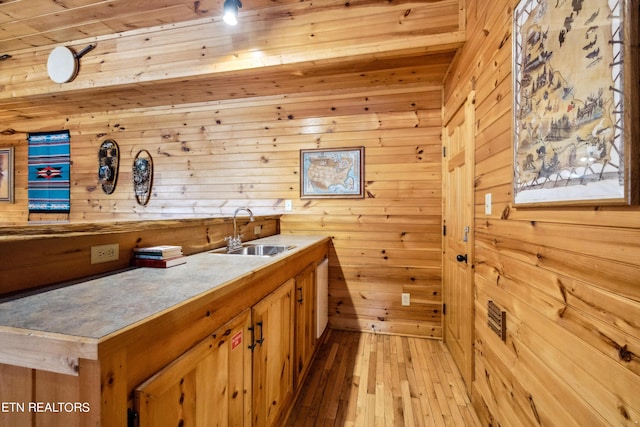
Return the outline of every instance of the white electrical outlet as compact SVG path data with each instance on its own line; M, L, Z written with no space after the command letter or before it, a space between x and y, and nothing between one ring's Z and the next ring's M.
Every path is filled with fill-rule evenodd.
M487 215L491 215L492 211L492 194L490 193L486 193L485 196L485 214Z
M410 294L408 293L402 293L402 306L410 306Z
M257 225L255 226L254 227L254 235L258 235L261 234L262 229L262 225Z
M285 211L292 211L292 200L285 200Z
M119 243L113 244L91 246L91 264L95 264L119 260Z

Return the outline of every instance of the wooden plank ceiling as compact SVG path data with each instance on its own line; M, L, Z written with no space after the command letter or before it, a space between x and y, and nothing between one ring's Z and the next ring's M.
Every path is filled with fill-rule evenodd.
M149 107L257 96L285 95L290 93L412 83L440 84L456 51L464 41L462 0L390 0L354 0L350 2L328 0L244 0L238 26L230 27L222 22L223 0L185 1L181 0L0 0L0 55L10 56L0 62L0 119L40 117L50 115ZM51 83L46 74L46 60L53 47L63 45L79 50L90 42L98 47L80 60L79 75L74 81L62 84Z
M0 0L0 55L7 52L55 44L67 43L75 40L170 24L185 22L207 17L220 20L224 0L33 0ZM252 11L259 11L269 6L295 4L300 0L245 0Z

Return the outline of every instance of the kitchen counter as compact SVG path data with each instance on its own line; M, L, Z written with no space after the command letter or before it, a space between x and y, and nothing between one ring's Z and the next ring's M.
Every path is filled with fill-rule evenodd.
M290 250L272 257L215 254L210 251L188 256L187 263L166 269L136 268L45 292L5 302L0 305L0 341L4 344L0 351L0 363L10 364L72 374L77 371L77 357L98 360L98 344L113 336L169 312L175 307L201 297L224 292L225 288L267 267L285 260L311 246L327 241L328 237L314 236L275 235L249 242L296 246ZM40 354L31 358L29 351Z

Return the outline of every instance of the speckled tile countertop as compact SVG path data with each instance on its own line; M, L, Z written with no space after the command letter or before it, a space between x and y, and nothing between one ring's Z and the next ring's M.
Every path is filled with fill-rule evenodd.
M0 304L0 330L8 327L95 339L99 339L134 324L218 287L229 283L262 267L278 261L298 251L321 241L327 237L314 236L276 235L249 242L272 244L295 245L290 251L271 257L215 254L205 252L187 257L187 263L166 269L146 268L137 268L5 302Z

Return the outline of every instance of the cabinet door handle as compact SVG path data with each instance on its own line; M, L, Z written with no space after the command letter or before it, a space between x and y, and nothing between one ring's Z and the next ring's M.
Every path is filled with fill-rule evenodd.
M253 351L257 344L255 342L254 332L254 328L255 327L251 326L247 328L250 331L251 335L251 341L250 339L251 344L248 345L248 348L252 351Z
M300 293L300 296L298 300L297 300L301 305L303 302L303 289L302 287L298 287L297 289Z
M263 330L263 322L257 322L257 326L259 326L260 330L260 338L256 340L256 343L258 343L262 346L263 341L264 343Z

